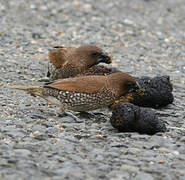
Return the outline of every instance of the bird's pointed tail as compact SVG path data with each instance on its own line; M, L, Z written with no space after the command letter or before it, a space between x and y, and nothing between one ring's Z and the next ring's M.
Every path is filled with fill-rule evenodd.
M43 95L43 90L42 92L43 88L44 87L36 86L30 86L16 85L12 85L14 86L9 86L9 88L17 89L26 91L31 94L33 95L37 95L42 97Z

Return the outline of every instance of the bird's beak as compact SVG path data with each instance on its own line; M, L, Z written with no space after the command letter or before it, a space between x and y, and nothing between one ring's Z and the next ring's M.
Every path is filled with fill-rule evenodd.
M110 64L112 61L111 55L110 57L107 53L102 53L102 55L100 55L98 59L98 63L102 62L108 64Z
M129 93L131 93L135 92L139 90L139 91L143 91L143 90L137 81L136 80L136 85L129 90Z

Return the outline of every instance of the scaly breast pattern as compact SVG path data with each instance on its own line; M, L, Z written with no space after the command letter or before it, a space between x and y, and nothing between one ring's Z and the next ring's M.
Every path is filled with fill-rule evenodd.
M88 111L106 107L113 103L116 99L116 98L113 93L109 90L106 89L98 93L94 94L89 94L76 92L70 91L64 91L56 89L50 88L43 88L43 94L46 96L50 96L54 97L60 101L62 106L65 107L66 110L79 111L77 112L84 111Z

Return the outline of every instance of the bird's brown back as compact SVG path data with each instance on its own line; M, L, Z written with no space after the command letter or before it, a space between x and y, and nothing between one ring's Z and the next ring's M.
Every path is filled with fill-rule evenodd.
M83 93L87 93L89 94L101 92L104 89L109 89L117 95L125 93L128 89L127 84L127 82L132 81L130 82L136 83L135 79L129 75L121 72L117 72L109 75L101 76L84 76L72 78L69 78L55 81L52 83L44 86L47 87L54 88L60 90L67 91L71 91Z
M59 68L63 66L70 61L72 54L74 54L74 51L77 49L74 47L66 47L58 46L60 47L56 47L51 50L48 54L50 62L57 68Z
M49 57L50 62L57 68L59 68L66 65L66 64L70 64L72 66L77 67L75 68L81 67L94 65L96 61L95 61L93 56L91 56L90 52L93 51L95 51L101 54L102 53L103 53L102 49L96 46L90 45L85 45L77 48L73 47L68 47L58 46L51 50L48 55Z
M43 86L46 87L55 88L55 89L67 91L71 91L85 93L96 93L100 91L101 91L102 88L106 87L106 77L104 76L80 76L82 77L69 78L58 80L57 80L50 84Z

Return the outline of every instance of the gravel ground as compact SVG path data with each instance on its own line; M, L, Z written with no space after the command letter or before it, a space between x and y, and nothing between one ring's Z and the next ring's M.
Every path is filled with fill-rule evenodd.
M169 180L185 180L185 114L184 110L185 104L185 26L185 5L184 0L115 0L81 0L77 1L71 0L66 1L62 0L49 1L45 0L9 0L0 0L0 7L0 136L0 179L78 179L125 179L148 180L158 179ZM153 136L141 135L134 133L119 133L110 125L109 118L112 113L106 110L95 111L105 113L98 118L92 119L86 118L86 129L83 123L75 123L70 117L58 117L59 108L48 104L42 99L33 97L21 91L9 89L7 85L18 84L36 85L43 84L37 80L45 76L47 69L47 57L48 49L56 45L72 45L76 46L90 43L97 44L112 54L115 60L114 65L119 67L122 71L127 72L135 76L143 76L170 75L174 85L174 92L175 100L173 104L158 110L161 119L165 121L168 125L176 128L169 128L166 133L159 133Z

